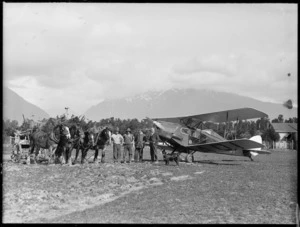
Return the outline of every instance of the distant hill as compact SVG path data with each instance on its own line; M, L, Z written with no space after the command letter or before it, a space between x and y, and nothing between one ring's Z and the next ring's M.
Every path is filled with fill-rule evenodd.
M38 107L30 103L21 97L16 93L10 89L4 86L3 91L3 119L17 120L21 126L22 122L23 122L23 118L22 114L24 114L25 118L31 118L33 114L34 115L34 119L38 119L49 118L49 116L45 111Z
M103 118L113 117L123 119L129 119L136 118L140 120L146 117L171 117L191 115L213 112L245 107L251 107L264 112L269 115L270 120L278 117L279 114L283 114L285 120L291 117L297 117L297 108L293 108L292 110L286 108L281 104L277 104L268 102L264 102L251 98L230 93L222 92L218 92L207 90L183 89L172 89L167 91L155 92L148 92L132 97L120 99L114 99L106 100L88 109L85 113L86 117L92 120L98 121Z

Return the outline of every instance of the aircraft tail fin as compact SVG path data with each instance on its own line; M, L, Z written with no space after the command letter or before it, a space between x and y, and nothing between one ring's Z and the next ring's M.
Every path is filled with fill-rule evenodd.
M259 146L259 148L252 148L247 150L254 156L255 156L259 154L271 154L271 152L266 150L262 150ZM262 137L259 135L257 135L252 137L249 139L258 143L262 144Z

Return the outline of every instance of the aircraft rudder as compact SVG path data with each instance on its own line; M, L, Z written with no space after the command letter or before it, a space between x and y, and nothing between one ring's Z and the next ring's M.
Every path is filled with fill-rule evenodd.
M257 135L252 137L249 139L251 140L262 144L262 137L259 135Z

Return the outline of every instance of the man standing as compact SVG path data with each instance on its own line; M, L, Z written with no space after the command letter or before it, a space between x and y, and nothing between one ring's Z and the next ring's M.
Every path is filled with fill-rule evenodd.
M113 155L114 163L116 162L120 162L121 152L121 146L123 145L124 141L123 137L122 136L119 132L119 128L117 127L115 131L117 132L111 136L111 137L113 144Z
M155 163L158 163L157 154L157 144L159 140L159 137L157 133L156 133L154 128L151 128L151 133L149 139L150 151L151 161Z
M134 137L131 133L131 131L129 127L126 131L126 134L124 134L124 147L123 160L125 164L126 160L126 156L130 157L129 158L129 161L127 162L131 163L132 155L133 145L134 141Z
M137 162L142 162L143 155L143 151L145 144L146 140L146 136L145 135L140 128L138 131L138 133L135 138L135 151L134 160Z
M99 147L101 149L102 147L102 153L101 162L104 163L105 163L105 157L106 147L109 145L111 145L111 129L107 126L103 129L106 131L104 131L109 138L104 145L103 145Z
M149 138L150 152L151 157L151 161L155 163L158 163L157 152L157 144L159 140L159 137L157 133L156 133L154 128L151 128L151 133Z

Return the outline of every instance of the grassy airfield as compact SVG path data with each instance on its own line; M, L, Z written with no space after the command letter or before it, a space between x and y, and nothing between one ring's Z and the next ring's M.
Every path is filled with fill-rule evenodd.
M177 223L196 224L214 223L279 224L296 224L297 166L297 151L290 151L272 150L272 155L257 155L252 163L249 158L223 155L196 153L194 163L190 164L181 162L178 168L173 161L167 167L162 159L162 155L159 151L159 164L150 164L150 156L148 146L144 151L145 163L116 164L112 163L112 147L108 147L106 154L106 163L97 165L91 163L83 165L77 164L72 166L39 164L35 165L16 164L9 161L10 153L9 147L4 149L3 158L3 223ZM93 156L91 150L86 157Z

